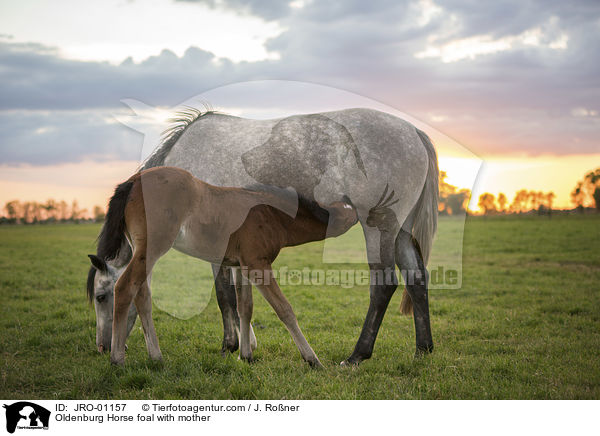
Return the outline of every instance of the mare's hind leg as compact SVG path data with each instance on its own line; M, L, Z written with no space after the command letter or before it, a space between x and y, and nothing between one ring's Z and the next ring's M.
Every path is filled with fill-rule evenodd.
M407 291L412 301L416 336L416 356L433 350L433 343L430 325L428 294L427 272L424 266L421 254L415 242L410 234L401 230L396 239L395 249L396 253L396 261L399 268L403 275Z
M236 299L236 291L235 286L229 274L230 270L223 266L213 264L212 266L215 283L215 289L219 308L221 312L224 332L221 352L224 356L228 352L234 353L238 348L239 344L239 330L240 320L238 315Z
M222 315L223 328L224 332L221 354L225 355L229 352L233 353L238 349L239 343L239 335L240 321L237 307L236 296L236 289L230 273L230 269L226 267L213 264L212 267L215 280L215 288L218 305ZM252 350L256 349L257 345L256 337L250 324L250 343Z
M240 358L249 362L253 360L250 334L251 328L251 321L253 309L252 289L252 285L249 280L243 278L240 269L236 267L236 280L237 306L240 319Z
M301 330L298 324L297 319L290 304L285 297L274 278L271 265L267 263L256 263L254 264L248 264L248 269L245 271L255 271L262 274L261 279L254 284L273 308L279 318L284 324L290 333L304 360L314 367L323 367L315 353L308 343Z
M371 357L378 332L390 300L397 287L398 281L395 271L394 254L394 242L396 234L395 228L390 231L380 231L379 229L363 225L367 245L370 273L370 303L360 336L353 352L341 365L349 364L356 365L362 361ZM379 256L373 255L372 247L379 247ZM371 258L376 258L377 262L371 262Z
M158 341L152 317L152 308L151 293L149 285L150 277L144 282L137 294L134 298L134 302L142 324L146 344L149 356L152 360L162 360L162 354L160 350Z

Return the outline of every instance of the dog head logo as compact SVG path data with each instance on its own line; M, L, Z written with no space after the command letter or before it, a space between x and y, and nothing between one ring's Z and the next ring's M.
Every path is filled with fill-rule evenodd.
M11 405L2 405L6 410L6 428L9 433L14 433L16 428L23 429L48 429L50 416L51 412L43 407L31 402L18 402Z

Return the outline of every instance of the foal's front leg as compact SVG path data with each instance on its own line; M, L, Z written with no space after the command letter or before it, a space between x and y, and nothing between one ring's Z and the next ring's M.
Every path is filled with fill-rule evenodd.
M144 284L147 285L146 266L145 262L139 258L141 257L134 254L133 258L115 284L114 295L113 319L110 358L112 363L118 365L124 364L125 358L125 344L127 337L127 319L131 304L141 290ZM143 322L142 312L139 312L140 317Z
M135 298L134 297L134 302L142 324L146 344L149 357L153 360L159 361L162 360L162 354L159 345L157 336L152 317L152 308L151 293L149 285L150 277L144 282Z
M267 263L248 264L248 270L244 273L255 271L260 278L254 284L273 308L279 318L284 324L290 333L304 360L314 367L322 367L321 363L305 338L298 324L297 319L290 304L283 294L274 278L271 265Z

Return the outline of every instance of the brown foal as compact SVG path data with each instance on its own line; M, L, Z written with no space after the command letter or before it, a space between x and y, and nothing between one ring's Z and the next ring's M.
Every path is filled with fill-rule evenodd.
M106 222L100 238L114 249L108 259L115 257L126 238L133 249L133 256L115 286L111 354L111 363L124 364L128 311L133 300L140 317L149 354L152 359L158 360L162 358L152 318L151 294L149 284L152 270L156 262L172 247L192 256L217 264L234 267L240 322L240 358L251 361L250 328L253 307L252 296L252 285L256 286L288 329L304 360L313 366L322 366L302 333L292 308L274 278L271 265L283 247L298 245L340 235L345 232L357 222L357 211L348 203L339 201L327 206L301 198L293 201L273 193L237 188L217 187L198 180L186 171L171 167L157 167L137 173L118 187L109 205Z

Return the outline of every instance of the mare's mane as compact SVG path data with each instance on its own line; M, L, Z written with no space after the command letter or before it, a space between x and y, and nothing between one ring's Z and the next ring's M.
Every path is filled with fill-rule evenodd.
M175 144L187 129L191 125L198 120L208 115L220 113L211 108L208 104L204 104L204 110L191 107L186 107L182 110L177 112L175 117L168 120L171 124L162 134L162 139L160 144L150 156L146 160L141 167L139 171L154 167L163 166L167 156Z

